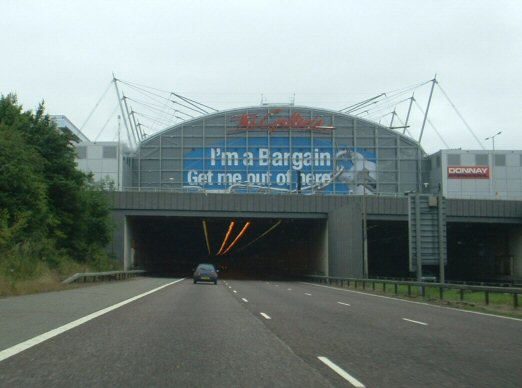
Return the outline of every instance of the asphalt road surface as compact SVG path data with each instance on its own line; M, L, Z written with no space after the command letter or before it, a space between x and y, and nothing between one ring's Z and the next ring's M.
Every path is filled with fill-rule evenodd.
M472 313L299 282L275 282L239 280L220 280L217 284L192 284L191 280L144 278L63 292L14 298L0 299L0 387L96 386L263 387L522 387L522 321Z

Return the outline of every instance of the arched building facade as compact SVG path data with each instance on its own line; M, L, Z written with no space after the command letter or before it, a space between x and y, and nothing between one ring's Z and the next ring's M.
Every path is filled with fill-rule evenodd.
M256 107L242 108L218 112L184 122L164 130L141 142L132 160L131 173L125 184L126 188L168 190L218 192L257 192L286 193L299 191L304 194L327 195L375 194L380 195L391 195L418 190L422 187L421 160L426 155L418 143L397 131L368 120L334 111L291 105L281 106L264 105Z

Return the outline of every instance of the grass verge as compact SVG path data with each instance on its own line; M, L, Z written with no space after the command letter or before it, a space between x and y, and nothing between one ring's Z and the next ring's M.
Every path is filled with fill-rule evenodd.
M421 294L420 287L411 287L409 296L407 285L398 285L396 291L394 285L387 284L385 290L380 283L376 282L374 289L370 283L363 289L361 282L356 288L352 282L348 288L346 283L342 286L339 284L331 284L331 286L360 291L414 301L427 303L472 311L518 318L522 318L522 305L515 309L513 306L513 298L512 294L495 293L490 293L489 298L489 304L485 304L485 297L484 292L465 291L463 295L465 299L461 300L460 290L445 290L441 300L438 287L426 287L424 298ZM519 296L519 303L522 303L522 296Z

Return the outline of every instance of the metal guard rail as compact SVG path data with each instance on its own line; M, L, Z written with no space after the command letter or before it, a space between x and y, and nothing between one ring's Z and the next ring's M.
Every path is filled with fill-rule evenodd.
M92 282L112 280L120 280L132 278L143 274L147 271L141 270L134 270L130 271L112 271L108 272L88 273L77 273L66 279L62 283L66 284L82 282L83 283L88 282Z
M498 287L478 286L449 283L422 282L375 279L346 278L338 277L332 277L313 275L307 275L306 278L315 280L321 283L345 286L344 285L345 282L349 288L352 282L356 288L360 283L364 291L369 284L374 292L375 290L375 284L382 284L382 291L386 293L386 285L393 285L395 294L398 294L398 285L406 285L408 288L408 296L411 296L411 287L420 287L421 291L421 296L425 298L425 288L439 288L439 296L440 300L444 300L444 290L460 290L460 301L464 300L464 291L480 292L484 292L485 304L489 305L489 293L512 294L513 306L516 309L519 305L518 297L522 292L522 288L508 287Z

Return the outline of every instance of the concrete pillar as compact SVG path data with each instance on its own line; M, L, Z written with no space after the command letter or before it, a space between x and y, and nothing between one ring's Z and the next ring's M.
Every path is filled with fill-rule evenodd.
M328 268L329 276L336 277L346 277L363 278L363 243L362 222L361 203L358 201L354 201L347 205L330 212L328 216Z
M513 280L522 280L522 227L518 226L511 228L509 234L509 246L510 254L513 255Z

